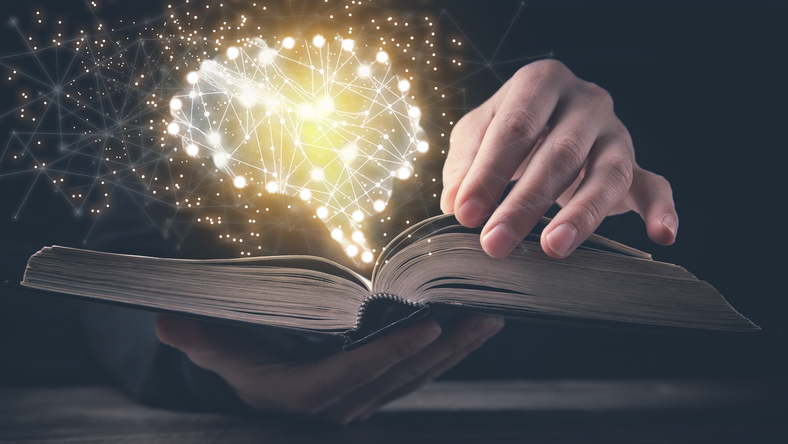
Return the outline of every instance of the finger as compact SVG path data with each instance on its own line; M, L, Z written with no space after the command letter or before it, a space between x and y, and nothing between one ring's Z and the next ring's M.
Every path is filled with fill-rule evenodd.
M444 213L453 212L456 193L461 183L460 179L466 175L474 159L485 134L502 99L500 95L496 94L482 105L468 113L459 120L451 132L450 147L443 169L443 189L440 202L441 208Z
M469 344L460 350L449 356L419 377L413 380L380 398L366 409L363 413L359 415L359 420L364 420L388 403L405 396L422 388L433 380L439 377L446 371L452 368L464 359L471 353L479 348L488 340L497 334L501 329L499 328ZM503 320L501 317L501 327L503 327Z
M571 186L580 173L599 134L612 112L612 103L600 99L595 90L579 89L561 104L556 111L554 127L534 154L524 174L506 198L496 210L481 233L482 246L487 254L496 258L502 258L508 255L530 231L544 213L563 192ZM602 116L591 119L587 116Z
M635 166L633 182L629 192L625 199L626 205L640 214L646 224L649 237L655 242L664 245L670 245L675 241L678 230L679 221L674 202L670 183L663 177Z
M521 165L530 153L553 114L559 101L562 77L556 71L555 64L545 64L533 69L530 65L522 69L507 83L511 83L510 93L506 97L490 123L475 158L466 160L472 164L466 175L460 179L462 183L457 191L454 210L458 221L464 225L471 227L478 226L491 214L503 191Z
M372 405L394 392L412 384L411 391L431 380L464 357L498 332L503 326L503 318L490 316L471 316L448 327L440 337L421 352L395 365L377 379L354 391L321 414L322 417L341 423L348 423L370 409Z
M341 352L317 362L305 365L291 375L294 382L300 385L295 389L300 392L299 397L315 411L323 411L354 390L375 380L396 364L419 352L436 340L441 333L440 325L436 321L426 320L393 332L350 352Z
M628 193L633 179L634 155L628 137L606 135L598 140L589 157L584 177L576 191L567 204L554 218L542 232L541 245L547 255L557 258L562 258L568 255L593 232L609 213Z

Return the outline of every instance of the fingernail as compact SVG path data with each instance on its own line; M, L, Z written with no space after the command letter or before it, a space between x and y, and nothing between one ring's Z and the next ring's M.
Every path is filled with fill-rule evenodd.
M482 223L488 214L487 213L487 207L479 198L468 198L459 208L456 215L459 220L470 226L477 226Z
M438 338L441 332L441 327L435 325L418 334L414 340L415 344L420 347L424 347L431 343Z
M674 239L676 238L676 232L678 227L678 223L675 217L669 214L668 214L663 217L661 222L663 226L665 226L671 233Z
M502 258L509 254L515 247L519 241L516 235L508 225L502 223L496 226L486 234L482 240L482 246L485 252L490 256L496 258Z
M468 332L468 338L471 340L475 340L490 334L502 327L502 319L499 317L494 317L490 316L476 322Z
M570 225L565 223L560 225L549 233L547 236L547 243L551 250L561 256L565 256L576 241L577 237L577 231Z

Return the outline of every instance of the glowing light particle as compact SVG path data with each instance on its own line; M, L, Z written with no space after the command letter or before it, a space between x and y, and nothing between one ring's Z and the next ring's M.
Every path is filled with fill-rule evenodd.
M313 46L317 47L318 48L322 48L327 40L321 35L319 34L313 38L312 42Z
M180 128L181 129L179 124L175 122L173 122L169 124L167 128L167 132L172 135L176 135L180 132Z
M183 102L178 98L173 98L170 102L170 110L174 112L178 111L182 108Z
M325 219L329 214L329 210L324 206L322 206L317 209L316 214L320 219Z
M344 235L341 229L337 228L335 228L331 230L331 237L336 240L339 241L343 240Z
M300 191L299 196L302 200L307 201L312 197L311 191L307 189L304 189Z
M382 63L386 63L389 59L389 58L388 54L384 51L380 51L376 54L376 58L377 62Z
M210 142L215 145L217 145L221 142L221 138L219 134L215 133L211 133L208 137L209 142Z
M355 47L355 43L354 41L349 39L346 39L342 41L342 49L346 51L353 51L354 47Z
M214 164L218 167L223 167L227 162L227 156L222 153L215 153L212 157Z
M274 61L274 60L276 56L276 52L268 48L266 48L261 51L258 58L260 63L263 64L268 64Z
M277 192L279 187L276 181L270 181L265 185L266 190L270 193L275 193Z
M422 114L420 108L415 106L411 106L408 111L409 117L416 120L420 119L420 118Z
M370 70L369 66L362 65L361 67L360 65L358 72L359 76L364 77L369 77L371 73Z
M398 88L401 92L405 92L409 91L411 86L409 81L404 79L403 79L398 82Z
M354 221L359 222L363 221L364 217L364 213L362 211L358 210L357 210L352 213L352 217Z
M365 238L363 234L359 231L355 231L352 235L352 240L355 242L360 244L364 242Z
M396 174L399 179L404 180L410 178L412 174L412 170L408 167L403 167L398 170Z
M386 203L382 200L376 200L373 205L373 208L378 212L382 212L385 208L386 207Z
M186 78L188 83L192 84L193 85L198 83L200 78L198 73L196 72L189 72Z
M324 114L329 112L333 110L334 106L333 101L329 98L327 97L322 100L321 101L319 105L320 112Z
M229 47L227 51L227 57L232 60L233 60L237 59L240 55L240 50L236 47Z
M241 176L238 176L234 178L233 183L236 188L243 188L247 186L247 181L245 177Z
M371 251L366 251L362 254L361 258L364 263L371 263L374 257Z
M354 144L352 144L347 146L347 147L343 149L341 154L343 159L346 161L344 162L350 162L357 157L358 151L358 147Z
M198 146L194 144L189 144L185 149L186 152L189 156L196 157L199 152L199 148Z
M354 257L358 255L359 251L358 247L354 245L351 245L347 247L345 251L349 257Z
M424 153L428 152L429 148L429 143L426 141L419 141L417 144L417 151L420 153Z
M322 180L324 177L323 171L320 169L315 169L311 172L311 176L313 180Z
M286 49L292 49L295 45L295 39L291 37L286 37L282 42L282 46Z

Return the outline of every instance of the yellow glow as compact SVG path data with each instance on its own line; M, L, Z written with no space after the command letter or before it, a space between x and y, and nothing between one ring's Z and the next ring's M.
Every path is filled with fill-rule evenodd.
M352 51L355 47L355 43L353 40L349 39L344 39L342 42L342 49L346 51Z
M244 176L237 176L233 181L234 186L237 188L243 188L247 186L247 182Z
M291 37L286 37L282 42L282 46L286 49L292 49L295 45L295 40Z
M384 51L380 51L376 54L376 58L377 62L382 63L386 63L389 59L389 58L388 54Z
M322 48L324 45L326 41L324 37L322 35L318 34L313 38L312 42L313 46L317 47L318 48Z

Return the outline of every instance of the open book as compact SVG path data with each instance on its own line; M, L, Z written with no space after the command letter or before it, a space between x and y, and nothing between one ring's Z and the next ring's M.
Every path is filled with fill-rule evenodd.
M541 250L537 234L530 234L506 260L487 257L479 243L479 230L462 227L451 214L428 219L408 229L382 250L370 281L343 266L321 258L305 256L283 256L218 260L188 260L122 255L54 246L42 249L30 258L21 286L97 301L223 322L281 328L308 335L334 337L348 346L357 346L404 323L413 322L431 314L472 312L632 325L742 332L760 330L757 326L734 310L713 287L679 266L653 261L648 254L594 235L566 259L553 259Z

